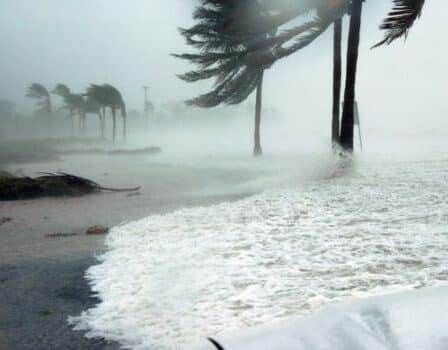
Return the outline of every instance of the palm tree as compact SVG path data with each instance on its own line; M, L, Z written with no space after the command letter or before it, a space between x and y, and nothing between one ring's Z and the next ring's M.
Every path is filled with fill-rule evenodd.
M262 151L260 131L261 118L262 100L262 94L263 78L264 72L262 72L261 77L257 86L256 91L256 96L255 117L255 121L254 142L254 146L253 155L256 156L260 156L262 155Z
M258 85L259 80L253 78L261 71L269 67L277 61L306 47L328 29L331 24L335 25L334 46L334 88L332 126L332 140L338 139L345 150L353 152L354 108L356 93L356 80L363 0L322 0L318 1L300 1L288 2L283 8L280 2L273 2L278 11L275 15L264 16L259 13L248 14L243 12L238 16L231 17L225 27L241 27L241 16L248 26L255 25L246 36L239 35L246 42L256 35L257 39L252 45L240 47L240 50L219 52L211 50L220 30L212 31L204 36L205 42L202 55L181 55L201 66L209 77L218 76L217 85L211 97L218 94L218 102L244 100ZM374 47L392 43L397 39L407 35L410 29L422 12L425 0L392 0L393 8L388 14L380 28L386 32L385 38ZM346 79L342 119L339 133L339 128L340 60L340 48L339 44L340 30L339 21L349 8L350 26L348 42ZM303 24L284 30L273 36L261 36L312 9L317 10L317 15L311 20ZM221 6L224 1L218 0L203 1L207 3L216 3ZM190 78L195 78L196 72L191 72Z
M116 111L120 109L123 120L123 137L126 141L126 121L127 115L126 110L126 106L121 94L116 88L111 85L107 84L101 85L91 84L86 93L87 101L91 101L91 103L95 103L99 110L109 108L111 109L113 121L113 143L116 139Z
M42 111L46 114L48 122L48 126L51 130L52 120L52 107L51 98L49 93L45 86L42 85L42 84L34 83L29 86L27 90L26 97L32 98L37 100L38 111Z
M256 89L256 98L254 132L254 147L253 152L254 156L262 155L260 130L262 105L262 93L264 72L267 67L255 68L244 71L244 65L240 65L238 61L234 59L227 61L222 58L231 53L237 55L241 51L256 45L258 41L274 34L277 27L270 27L270 32L254 32L254 27L247 27L248 23L252 25L256 24L254 14L269 17L268 10L262 3L249 0L226 1L214 0L202 0L202 4L194 12L193 17L199 22L188 29L181 29L181 33L186 39L187 43L199 50L200 54L183 54L174 56L191 61L199 66L199 70L189 72L178 77L188 82L194 82L215 77L217 81L215 88L210 92L188 101L188 104L206 108L214 107L222 103L227 104L237 104L243 101Z
M347 61L346 81L343 112L341 126L340 142L342 147L349 152L353 152L353 139L355 119L354 117L356 90L356 78L361 27L362 9L364 0L352 0L350 12L351 17L348 42ZM407 35L410 29L416 21L421 15L425 0L393 0L393 8L386 17L379 29L386 30L385 38L373 47L378 47L385 44L389 44L398 39Z
M347 56L346 80L345 87L343 110L340 135L340 145L347 151L352 152L354 145L353 143L354 127L355 120L354 115L355 106L356 78L359 50L360 36L362 8L364 0L352 0L350 11L351 18L350 22L348 43Z
M93 98L89 96L84 97L86 98L83 97L82 102L82 110L85 117L88 114L94 114L98 116L100 131L102 139L104 137L105 129L105 115L103 114L102 107L101 103Z
M62 84L57 84L55 88L50 92L59 96L63 99L64 103L64 107L69 111L69 116L71 120L72 134L74 133L75 123L75 113L78 112L79 114L79 99L77 95L72 94L70 89L66 85Z
M241 0L237 1L203 0L202 5L194 12L194 17L199 23L189 29L181 31L188 43L201 51L198 55L186 54L177 56L197 64L200 69L180 76L183 80L191 82L215 77L217 81L214 90L187 102L202 107L213 107L221 103L234 104L242 102L256 89L255 127L254 138L254 155L261 155L260 129L263 74L276 60L287 56L308 45L335 22L335 56L333 130L333 143L339 140L339 112L341 69L340 47L342 26L341 14L346 11L345 0L333 0L330 4L322 0L316 8L316 1L284 2ZM313 9L318 11L313 20L277 34L277 28L298 16L305 14Z
M333 147L339 144L340 122L340 109L341 89L342 67L342 52L341 48L342 38L342 17L334 22L333 54L333 97L332 120L332 143Z

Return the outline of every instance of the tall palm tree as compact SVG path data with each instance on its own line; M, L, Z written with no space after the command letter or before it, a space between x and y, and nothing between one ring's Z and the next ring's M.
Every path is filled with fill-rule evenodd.
M87 100L94 101L100 109L110 108L112 114L113 122L113 143L116 139L116 111L120 109L123 120L123 137L126 141L126 129L127 125L126 121L127 117L126 106L121 94L116 88L111 85L107 84L99 85L91 84L87 90L86 94Z
M214 93L203 96L214 98L218 95L218 103L232 101L238 103L243 100L257 87L259 79L254 79L259 72L269 67L277 61L302 49L311 43L329 28L331 24L335 24L334 63L334 87L332 129L332 140L339 139L343 148L350 152L353 151L354 109L356 93L356 80L363 0L305 0L285 2L283 7L281 1L273 2L278 8L274 15L264 16L258 13L249 14L242 12L240 16L231 17L225 27L235 28L244 23L253 27L246 36L240 35L246 42L256 35L258 39L253 44L234 51L217 52L212 50L217 37L222 32L218 30L212 31L198 43L204 45L201 55L182 55L183 57L201 65L207 77L218 76L217 83ZM425 0L391 0L393 6L380 28L385 31L385 38L374 47L392 43L397 39L407 35L410 29L422 12ZM348 39L346 81L341 127L338 134L339 98L340 87L339 70L339 47L338 42L340 27L338 22L347 12L348 7L350 16L350 27ZM260 34L266 34L273 28L279 27L313 9L317 11L317 15L306 23L281 31L276 35L263 38ZM220 6L225 1L219 0L203 1L207 3L216 3ZM198 72L191 72L189 77L194 81ZM262 2L270 0L258 0ZM228 40L230 36L224 36Z
M186 39L187 43L199 50L200 54L183 54L174 56L191 61L199 66L199 70L191 72L178 76L189 83L216 77L216 87L210 92L188 101L188 104L206 108L214 107L222 103L227 104L237 104L246 99L255 88L256 96L254 130L254 145L253 152L254 156L262 155L261 137L260 133L261 123L263 76L266 67L252 69L243 73L237 59L226 62L221 59L231 52L235 54L257 44L257 41L275 33L276 27L270 28L270 32L253 32L254 14L267 17L269 9L261 2L250 0L231 0L227 1L213 0L202 0L201 6L196 9L193 15L197 23L189 29L181 29L181 33ZM212 67L215 63L219 67ZM229 81L236 77L232 83ZM245 85L249 85L249 90ZM228 88L229 83L232 87Z
M350 22L347 55L346 81L345 86L343 110L342 118L341 122L340 141L341 146L346 150L352 152L354 145L353 140L355 119L354 117L355 107L356 77L358 61L361 23L363 0L352 0L350 11Z
M37 83L34 83L29 86L27 90L26 97L32 98L37 100L38 110L43 112L47 115L48 126L51 130L52 122L52 106L50 94L45 86Z
M342 147L349 152L353 152L353 139L355 119L354 117L355 109L356 87L356 82L360 36L363 2L366 0L352 0L350 11L350 25L348 42L347 61L346 81L343 112L341 124L340 142ZM392 0L393 7L379 28L385 31L385 38L373 47L378 47L385 44L389 44L398 39L407 35L410 29L416 21L421 15L425 0Z
M262 151L260 131L261 118L262 100L262 94L263 80L264 72L262 72L261 77L257 86L256 91L256 96L255 117L255 121L254 142L254 146L253 155L256 156L260 156L262 155Z
M342 17L334 22L333 52L333 97L332 120L332 144L334 148L340 141L339 137L340 129L340 110L341 90L342 68L342 50L341 46L342 42Z
M278 1L262 0L258 1L248 0L231 1L213 0L203 0L202 5L194 12L194 17L199 23L189 29L181 31L189 44L200 50L199 54L176 55L198 65L200 69L180 76L184 80L191 82L216 77L215 89L209 93L189 101L190 104L205 107L213 107L221 103L232 104L240 103L256 90L255 126L254 139L254 155L261 155L260 128L263 74L277 60L287 56L308 45L334 22L337 35L339 53L335 51L335 72L333 126L333 141L337 142L339 138L339 113L341 69L340 46L342 26L340 15L346 11L346 0L332 0L329 4L326 0L314 1ZM301 15L305 14L313 9L318 11L314 19L304 24L277 33L278 27Z

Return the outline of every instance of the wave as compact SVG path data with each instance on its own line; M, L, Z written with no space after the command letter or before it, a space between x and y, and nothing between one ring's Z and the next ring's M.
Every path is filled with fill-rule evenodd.
M90 337L102 337L120 342L129 349L170 349L216 333L262 324L309 313L325 305L345 300L443 284L448 280L448 205L446 198L447 163L442 161L421 163L417 162L403 164L381 163L337 176L320 176L317 180L297 182L291 180L256 195L234 202L228 202L208 207L184 209L165 215L157 215L114 228L107 238L108 251L100 258L100 263L87 271L87 278L102 302L72 320L78 329L87 330Z

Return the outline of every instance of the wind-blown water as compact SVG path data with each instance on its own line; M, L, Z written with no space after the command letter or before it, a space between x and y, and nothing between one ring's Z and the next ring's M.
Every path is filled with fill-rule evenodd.
M153 216L115 228L107 238L108 252L101 257L100 264L91 268L86 275L102 301L75 320L79 329L87 329L90 336L100 336L119 341L131 349L168 349L210 335L308 313L323 305L353 298L387 293L393 291L445 284L448 279L448 204L447 199L448 160L433 161L377 162L370 165L360 164L351 172L334 172L328 178L298 182L290 181L274 186L260 194L235 202L228 202L206 208L183 209L170 214Z

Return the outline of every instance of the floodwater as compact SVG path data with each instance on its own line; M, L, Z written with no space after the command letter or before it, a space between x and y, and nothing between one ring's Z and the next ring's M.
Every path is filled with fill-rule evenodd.
M99 264L88 269L87 277L102 302L71 321L79 328L89 330L89 336L98 336L118 341L130 349L174 349L203 337L310 313L328 304L387 293L446 284L448 280L448 203L447 199L448 159L436 158L429 160L356 159L353 169L344 168L326 158L314 163L315 172L299 176L296 170L307 162L297 159L283 159L281 165L270 162L262 180L247 183L261 192L235 202L227 202L208 207L190 208L163 215L155 215L114 228L107 239L108 252L101 256Z

